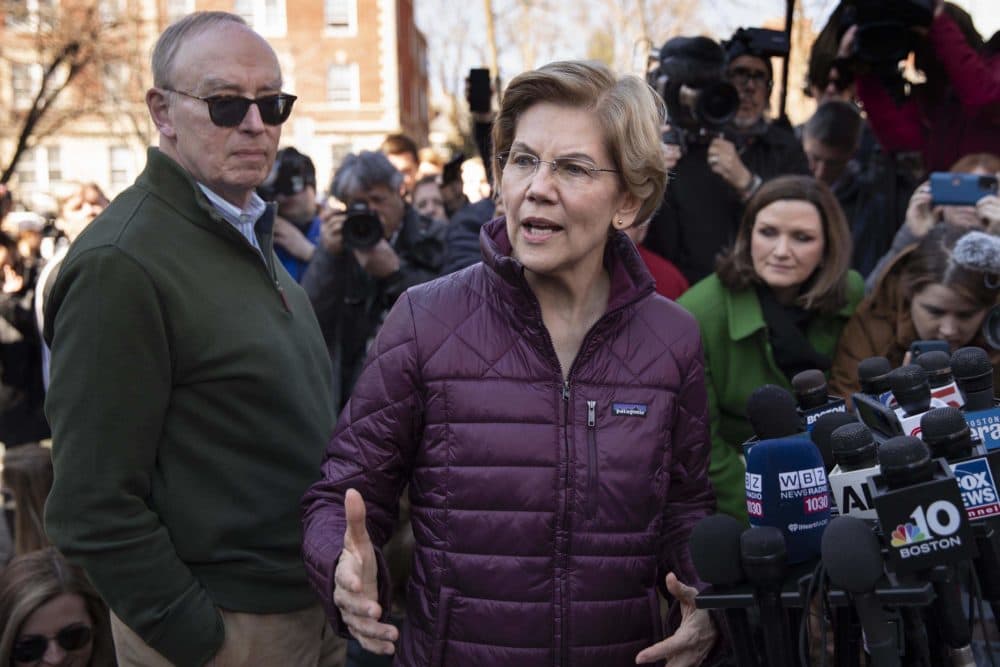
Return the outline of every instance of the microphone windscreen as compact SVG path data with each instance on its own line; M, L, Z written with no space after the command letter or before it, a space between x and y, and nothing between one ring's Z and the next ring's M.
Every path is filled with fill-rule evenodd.
M740 551L740 537L745 529L744 524L731 516L724 514L716 514L705 517L693 528L689 540L689 549L693 564L700 579L707 583L717 586L734 586L746 579L742 567Z
M931 394L926 371L921 367L915 364L910 364L893 370L889 375L889 381L892 392L900 406L904 409L907 414L915 414L927 410L930 404Z
M937 350L921 353L913 362L928 372L940 371L946 369L950 372L951 368L951 360L949 355L945 352Z
M877 462L875 441L872 432L861 423L855 422L838 427L831 435L831 445L835 459L839 462L845 462L851 465L861 465L862 460L867 463L863 467L873 466Z
M804 410L821 406L827 401L828 393L826 378L822 371L815 369L809 369L800 372L792 378L791 383L800 407Z
M750 524L754 526L771 526L779 529L784 533L789 563L799 563L818 556L821 536L830 516L830 494L824 465L820 453L807 437L792 437L764 440L751 447L746 456L747 506Z
M924 481L933 475L933 469L930 450L926 444L921 439L910 436L897 436L887 440L878 448L878 457L882 475L892 487L903 486Z
M867 393L882 393L889 390L887 375L892 371L890 363L886 357L882 356L875 356L869 357L861 361L858 366L858 377L863 390Z
M762 440L788 436L802 431L800 418L797 412L797 404L793 395L783 388L772 384L765 384L753 391L748 399L746 411L748 420L758 438Z
M768 526L750 527L742 533L740 541L741 560L748 582L760 586L780 586L787 566L787 554L785 537L782 531Z
M986 351L978 347L971 346L961 348L955 351L951 358L951 367L955 378L959 381L963 391L979 391L991 388L993 383L992 372L992 365Z
M833 412L825 414L818 418L811 433L811 437L822 457L827 470L831 470L835 463L831 440L832 433L841 426L858 423L857 417L851 413L843 412Z
M848 516L840 516L831 520L823 536L822 543L822 562L832 583L852 594L867 593L873 591L884 570L880 544L871 527L860 519Z
M953 261L968 269L988 273L1000 273L1000 238L994 235L978 231L971 231L962 236L956 243L952 255Z
M953 454L954 447L965 450L972 449L971 431L963 413L958 409L951 406L931 409L921 417L921 437L935 455L950 458Z

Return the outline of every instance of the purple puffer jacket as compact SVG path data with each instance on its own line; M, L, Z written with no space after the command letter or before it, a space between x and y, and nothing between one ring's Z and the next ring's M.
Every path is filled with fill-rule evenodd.
M407 291L388 315L325 455L321 478L304 497L304 561L335 628L345 631L332 599L333 575L345 532L343 497L348 487L359 490L367 503L368 528L377 549L390 536L402 488L408 481L416 546L408 596L408 618L397 649L397 667L477 666L596 667L632 665L637 652L663 638L657 592L667 572L674 571L681 580L699 586L686 546L692 525L714 509L714 494L708 480L709 441L701 343L696 321L680 307L654 293L651 279L630 241L620 232L610 241L604 262L612 278L608 310L587 335L565 383L538 304L511 252L502 219L487 224L480 235L485 262ZM379 554L380 603L388 610L389 577Z

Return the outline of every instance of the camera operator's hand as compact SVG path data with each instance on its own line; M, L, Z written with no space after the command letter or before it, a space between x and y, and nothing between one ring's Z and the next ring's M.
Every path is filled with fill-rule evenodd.
M298 260L308 262L311 258L315 250L314 244L293 224L284 218L276 215L273 230L274 245L282 248Z
M328 206L324 206L320 213L321 223L320 242L325 250L332 255L340 255L343 251L344 247L343 242L343 225L346 219L346 211L342 208L333 208Z
M387 240L383 238L374 247L364 250L354 249L354 255L362 269L376 279L386 278L399 270L400 266L400 259Z
M932 196L929 182L925 181L917 187L910 199L906 213L905 224L913 235L919 238L923 238L935 223L935 217L932 207Z
M748 189L753 181L753 175L742 161L733 143L721 137L716 137L708 146L707 159L711 170L723 178L736 190L741 193Z
M665 142L660 145L663 153L666 170L668 173L674 170L682 155L681 145L674 143ZM660 127L661 136L671 131L671 125L665 124Z
M978 217L982 220L985 227L994 228L1000 224L1000 198L996 195L987 195L977 202L975 207Z

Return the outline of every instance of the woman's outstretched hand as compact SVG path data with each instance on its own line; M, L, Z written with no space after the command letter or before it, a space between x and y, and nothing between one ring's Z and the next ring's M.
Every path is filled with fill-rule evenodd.
M709 654L717 639L717 632L708 612L696 608L695 601L698 591L694 588L681 583L673 573L668 573L666 577L666 589L677 599L681 606L681 621L676 631L669 637L641 651L636 657L636 664L645 664L668 659L668 667L698 667Z

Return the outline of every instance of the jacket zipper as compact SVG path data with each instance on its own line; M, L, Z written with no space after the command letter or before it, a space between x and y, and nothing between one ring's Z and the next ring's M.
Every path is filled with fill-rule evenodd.
M556 660L555 667L559 667L568 664L568 629L567 616L569 612L568 596L568 589L565 573L570 548L569 541L570 528L569 523L569 491L570 471L569 467L570 453L570 433L571 429L570 418L570 383L567 375L562 387L563 409L564 448L563 461L563 503L560 513L560 519L557 525L561 525L561 530L565 536L561 544L557 538L557 554L556 563L558 574L560 609L559 617L560 645Z
M596 514L597 505L598 477L596 431L596 400L587 400L587 407L588 411L587 424L588 458L587 477L587 491L586 516L592 519Z

